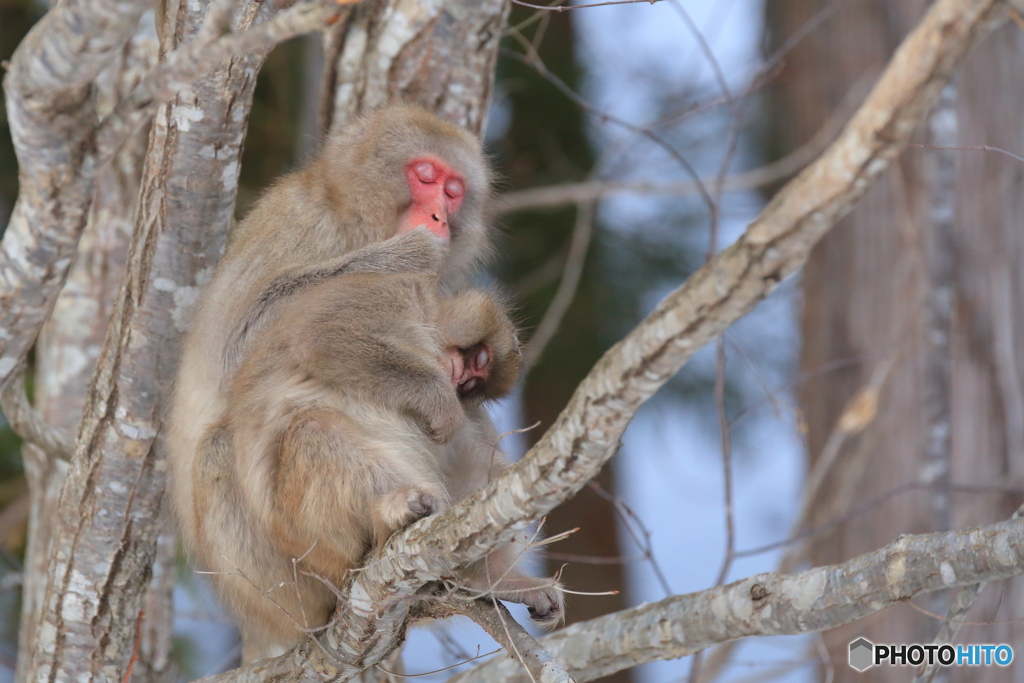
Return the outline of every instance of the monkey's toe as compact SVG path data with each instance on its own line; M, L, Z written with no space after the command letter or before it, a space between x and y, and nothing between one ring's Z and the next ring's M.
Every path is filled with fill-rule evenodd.
M553 586L530 591L524 595L521 601L527 605L531 619L545 628L552 628L558 625L564 618L563 594L557 586Z
M409 513L408 524L435 513L439 506L439 501L434 495L420 490L411 490L408 494L406 501Z
M378 504L378 508L382 523L388 534L406 527L422 518L434 514L441 508L442 504L440 495L410 486L393 491L382 497Z

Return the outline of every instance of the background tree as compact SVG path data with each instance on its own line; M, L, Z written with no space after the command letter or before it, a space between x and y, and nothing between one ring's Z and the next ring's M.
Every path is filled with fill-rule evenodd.
M1022 175L1021 161L992 151L947 149L985 145L1011 150L1022 150L1021 91L1011 76L1021 70L1023 37L1019 26L1006 25L970 55L915 138L916 143L944 149L909 149L845 220L816 247L803 272L802 371L807 377L801 392L812 471L824 481L808 502L807 526L821 525L883 496L888 499L811 543L807 557L813 565L839 562L908 533L939 531L1006 519L1021 503L1024 421L1020 365L1024 358L1024 328L1011 303L1021 296L1020 193L1010 190ZM925 2L832 4L804 0L772 0L765 6L774 46L818 13L826 16L819 27L792 50L769 97L783 153L822 127L858 81L871 82L927 7ZM989 587L963 619L981 624L962 627L964 642L1021 642L1024 611L1019 582ZM931 642L941 625L932 617L906 606L825 634L833 659L841 660L850 641L862 635L875 642ZM865 390L876 394L877 413L863 431L836 446L840 417L852 396ZM863 675L839 666L836 681L905 681L905 672L876 668ZM1017 675L1009 670L958 671L945 680L1010 681ZM925 604L929 610L945 614L952 596L945 593Z

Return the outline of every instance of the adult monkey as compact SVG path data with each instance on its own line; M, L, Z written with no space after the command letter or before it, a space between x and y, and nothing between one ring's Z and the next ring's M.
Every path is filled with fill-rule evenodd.
M231 236L226 252L201 298L184 344L170 415L168 435L173 501L186 545L206 565L220 570L214 584L239 616L247 662L278 653L300 637L298 614L290 615L296 623L282 625L278 608L240 576L230 576L221 559L224 548L261 538L267 523L262 506L251 501L247 460L234 452L228 416L235 377L261 330L271 329L293 296L307 295L324 283L355 273L386 275L437 269L440 297L453 296L466 286L468 276L489 249L488 231L482 217L491 178L478 141L470 134L416 107L392 107L362 117L328 139L323 150L307 168L282 179L265 194ZM489 418L478 404L464 403L465 424L425 424L425 433L446 446L448 496L458 500L483 484L504 462L494 456L498 442ZM561 617L562 597L554 581L531 578L510 567L510 550L504 549L491 565L484 562L466 572L470 585L492 589L495 596L528 604L534 618L551 623ZM486 394L494 353L483 343L446 349L451 378L462 393ZM430 511L419 499L410 499L410 520ZM274 575L249 567L253 575Z

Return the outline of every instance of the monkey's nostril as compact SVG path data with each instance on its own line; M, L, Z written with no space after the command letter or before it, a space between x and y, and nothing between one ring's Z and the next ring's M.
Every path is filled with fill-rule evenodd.
M436 214L432 214L432 219L436 222L440 222L440 219L438 215Z

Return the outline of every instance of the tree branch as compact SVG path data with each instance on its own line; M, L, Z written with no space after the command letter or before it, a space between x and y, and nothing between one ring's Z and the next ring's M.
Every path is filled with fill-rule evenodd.
M254 54L267 50L278 43L325 26L341 11L340 6L355 4L362 0L305 0L281 12L270 19L249 29L217 38L215 31L205 31L180 49L174 51L162 62L101 122L97 134L97 147L101 155L111 155L128 135L152 115L162 103L186 87L198 77L213 70L235 56Z
M20 366L12 376L12 381L0 392L0 407L14 432L26 441L38 446L51 457L69 461L75 444L72 437L63 430L48 423L38 411L29 403L24 384L24 366Z
M846 624L923 593L1009 578L1024 573L1024 522L1013 520L973 529L902 537L885 547L837 565L817 568L791 575L766 572L724 586L670 598L573 625L540 640L540 644L569 671L578 683L593 680L639 664L687 656L716 644L752 636L790 635L827 630ZM449 679L449 683L531 683L520 665L505 655Z
M426 518L394 536L378 556L353 576L346 586L349 601L340 605L335 624L313 646L308 639L284 656L211 679L221 681L251 681L282 673L288 681L348 680L379 661L400 644L417 590L429 581L455 578L455 571L476 561L579 490L617 450L620 437L639 407L676 373L694 352L719 334L771 292L780 281L802 265L816 241L842 217L888 167L925 114L955 64L975 41L1005 18L1004 5L997 0L939 0L902 44L874 89L835 143L815 162L782 189L738 241L714 258L669 296L633 332L606 353L578 388L558 420L530 452L504 475L441 515ZM310 662L304 655L315 651L322 653Z
M431 603L424 611L425 616L444 618L459 614L468 617L483 628L489 635L505 649L513 664L521 674L525 672L525 680L534 683L575 683L572 678L512 616L504 605L499 602L486 599L472 599L456 594L452 599L442 603Z
M56 4L28 34L13 55L4 85L9 125L20 168L19 197L0 245L0 386L5 386L15 368L21 364L49 313L66 278L91 205L97 167L92 150L91 135L95 127L96 112L89 85L115 56L134 33L147 3L136 0L69 0Z

